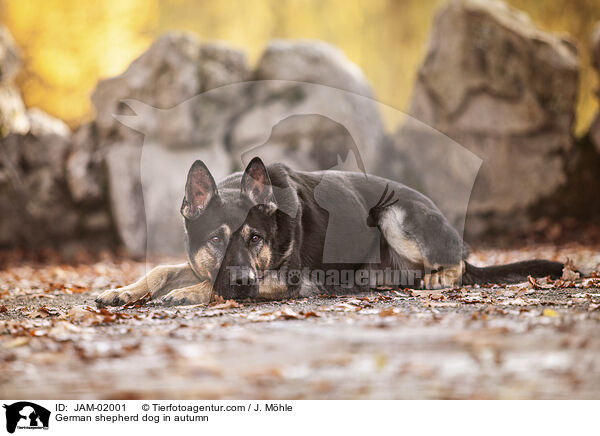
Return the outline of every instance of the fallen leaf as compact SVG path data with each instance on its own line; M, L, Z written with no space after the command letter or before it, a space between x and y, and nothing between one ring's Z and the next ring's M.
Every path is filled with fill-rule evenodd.
M288 307L284 307L283 309L277 312L274 312L277 314L277 318L280 319L288 320L293 319L300 319L302 316Z
M2 342L2 347L6 349L15 348L25 345L30 341L30 339L26 337L18 337L3 343Z
M33 294L29 296L32 298L43 298L52 299L56 298L56 296L48 294L38 293L40 294Z
M551 317L553 318L558 317L560 316L558 312L557 312L552 309L547 308L543 310L542 315L546 317Z
M98 324L109 323L116 321L118 319L127 319L134 318L136 317L126 313L120 313L112 312L104 308L100 308L96 309L89 306L74 306L66 315L66 319L74 323L90 326Z
M563 267L561 279L565 281L572 281L580 279L580 275L576 270L571 259L567 258L566 262L565 262Z
M53 328L48 331L48 337L52 338L58 341L65 341L71 339L72 335L81 331L81 329L73 324L67 321L59 321Z
M217 294L213 294L212 302L208 306L221 304L225 303L225 300L221 296Z
M9 310L8 309L5 305L0 305L0 313L5 313Z
M383 318L388 317L392 317L399 316L399 314L396 310L396 309L392 307L388 307L381 310L378 314L379 317Z
M382 354L377 354L375 357L375 366L377 370L382 370L387 364L387 359L386 355Z
M221 302L221 303L209 306L211 310L212 309L221 309L240 308L244 306L232 299L225 301L220 297L219 298L224 301Z
M138 308L144 305L149 301L150 301L152 297L152 294L153 293L149 292L144 295L136 300L132 302L128 303L125 304L120 307L121 309L134 308Z
M550 283L548 283L548 278L544 277L544 278L537 279L537 280L531 276L528 276L528 281L531 287L536 290L543 290L554 289L554 284Z
M94 313L90 311L85 309L84 306L73 306L66 315L66 317L69 321L77 323L89 322L97 317Z
M42 306L35 310L31 311L25 314L30 318L46 318L50 316L55 316L59 315L59 313L57 309L51 309L44 306Z
M339 311L343 311L354 312L362 310L362 307L359 305L350 304L343 302L345 303L340 303L335 305L328 309L328 310Z

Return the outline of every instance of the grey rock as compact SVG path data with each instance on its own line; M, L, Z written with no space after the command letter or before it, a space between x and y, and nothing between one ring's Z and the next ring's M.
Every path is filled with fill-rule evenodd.
M385 140L383 125L370 87L359 68L347 59L341 51L331 45L317 41L274 41L269 44L256 67L255 77L258 81L250 87L250 104L238 117L230 135L230 148L234 154L241 153L244 164L255 155L261 156L267 163L282 162L304 170L328 169L336 164L338 153L343 160L351 149L367 171L375 172L379 170L382 144Z
M136 115L135 128L144 133L146 140L157 142L166 147L189 147L203 138L196 128L198 114L190 110L193 105L181 105L187 100L213 88L244 80L247 75L246 59L243 53L215 43L202 45L191 34L169 33L160 37L119 76L100 81L92 94L92 101L97 113L95 121L101 141L110 143L123 139L140 139L138 135L114 118L114 114L129 115ZM136 101L145 103L134 108L128 103Z
M16 133L25 134L29 129L29 122L20 93L14 85L14 78L20 69L21 65L20 53L9 31L4 26L0 25L0 135L5 136L11 133Z
M91 96L97 115L94 126L98 150L105 155L111 212L119 235L129 252L136 255L151 254L181 255L183 249L181 219L179 208L187 171L195 159L203 159L217 178L225 176L233 169L233 161L225 147L225 138L232 118L244 104L245 94L242 87L237 90L228 85L245 80L249 76L244 53L216 43L201 44L192 35L169 33L159 38L119 76L101 81ZM70 159L73 195L77 199L93 197L101 191L95 187L102 185L96 177L79 187L78 181L86 179L86 172L77 170L94 160L93 151L85 150Z
M11 133L25 134L29 131L30 125L22 98L19 91L14 86L6 84L0 84L0 135L5 136Z
M19 50L12 36L6 27L0 25L0 84L12 83L15 75L17 74L21 67L21 59Z
M110 147L106 155L106 161L108 173L108 181L110 205L114 222L120 238L131 254L137 256L142 256L146 254L146 226L143 195L139 179L141 148L135 144L117 143Z
M34 246L55 242L67 237L73 237L78 230L79 215L71 200L64 178L64 164L70 148L69 138L53 134L38 136L29 133L25 135L10 134L0 142L0 207L4 213L0 230L0 245L24 244Z
M340 160L353 163L354 170L378 171L385 139L382 122L370 88L359 69L338 50L326 43L307 41L275 41L269 45L252 73L248 71L244 54L220 44L211 43L201 44L187 34L168 34L161 37L120 76L100 82L91 97L98 115L94 123L99 150L105 150L111 212L121 239L132 254L182 254L182 222L179 209L187 171L195 159L202 159L208 166L216 180L243 166L253 155L260 155L267 161L288 163L299 169L315 170L337 166ZM75 152L69 160L71 192L76 201L92 197L92 187L99 184L85 179L89 172L80 171L92 158L89 150Z
M38 108L29 108L26 113L28 120L29 128L29 132L35 136L39 136L53 134L67 138L72 134L68 126L62 121L49 115Z
M92 122L79 128L73 135L73 149L66 162L66 179L72 197L76 203L86 205L96 205L101 203L105 200L107 188L105 165L104 160L105 150L99 148L95 126Z
M591 55L592 63L598 74L600 75L600 21L595 26L592 34L591 41ZM596 149L600 154L600 112L595 118L590 127L589 134L590 138Z
M395 137L396 146L404 155L409 166L414 169L425 192L449 215L456 217L464 216L466 204L465 198L469 199L469 232L473 234L487 230L487 223L499 223L500 227L507 227L527 221L531 208L556 191L566 180L564 165L560 156L571 148L573 141L571 132L574 118L578 76L577 53L572 43L561 37L542 32L533 25L527 15L499 1L450 0L436 16L424 62L420 67L410 108L410 115L432 130L411 119L401 127ZM429 169L443 170L443 178ZM476 175L477 179L471 193L470 187ZM478 173L478 159L483 159ZM448 196L453 189L455 196Z

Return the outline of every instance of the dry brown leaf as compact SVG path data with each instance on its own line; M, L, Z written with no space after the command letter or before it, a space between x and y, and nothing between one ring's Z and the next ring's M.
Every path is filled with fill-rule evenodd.
M72 322L88 326L99 324L110 323L114 322L119 319L123 319L138 318L135 316L125 313L112 312L104 308L93 308L89 306L75 306L66 314L66 319Z
M459 303L455 302L437 301L426 301L428 302L423 302L424 307L457 307Z
M214 305L210 305L210 309L221 309L240 308L244 306L232 299L224 301L222 297L219 297L222 302Z
M427 298L434 299L445 298L441 290L409 290L411 296L416 297Z
M212 306L225 303L225 300L221 296L217 294L213 294L212 300L209 306Z
M70 322L75 323L86 325L91 325L99 322L100 316L94 312L87 309L87 306L73 306L66 315L66 317Z
M58 341L66 341L71 339L73 335L81 331L81 329L73 324L67 321L59 321L50 329L47 336Z
M528 276L528 281L531 287L532 288L536 290L545 290L554 289L555 287L553 283L549 283L548 278L546 277L536 279L531 276Z
M277 319L291 320L292 319L299 319L303 318L300 314L294 311L288 307L284 307L280 311L273 313L276 314Z
M12 348L16 348L27 344L30 340L28 337L21 336L8 341L2 343L2 348L8 349Z
M8 309L5 305L0 305L0 313L5 313L9 310Z
M128 303L125 304L121 306L121 309L136 308L138 308L144 305L149 301L151 300L152 296L152 292L149 292L144 295L138 299L132 302Z
M329 310L337 311L354 312L362 310L362 307L359 305L351 304L344 302L335 305L328 309Z
M567 258L566 262L564 264L561 279L565 281L574 281L580 279L580 274L577 272L571 259Z
M26 316L30 318L46 318L50 316L55 316L59 315L59 311L56 309L48 308L44 306L42 306L35 310L26 313Z
M389 307L381 310L378 314L378 316L382 318L389 317L393 317L400 316L400 315L395 308L391 307Z

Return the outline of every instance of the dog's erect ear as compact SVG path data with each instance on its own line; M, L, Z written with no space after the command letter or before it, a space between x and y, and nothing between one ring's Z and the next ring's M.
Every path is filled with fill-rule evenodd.
M241 192L256 204L265 204L271 207L275 207L276 205L272 184L265 165L259 157L254 157L247 166L242 177L241 186Z
M181 214L186 218L190 220L197 218L206 208L212 199L218 195L216 184L206 165L201 161L197 159L191 167L188 173L185 190L185 194L181 208Z

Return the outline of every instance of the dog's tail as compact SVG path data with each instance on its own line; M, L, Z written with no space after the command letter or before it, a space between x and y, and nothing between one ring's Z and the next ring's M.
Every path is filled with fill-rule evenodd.
M538 259L518 262L502 265L483 267L477 267L465 261L465 271L462 277L462 285L468 285L494 283L501 283L503 284L525 282L529 276L536 278L549 276L553 279L559 279L562 275L564 264L557 262Z

